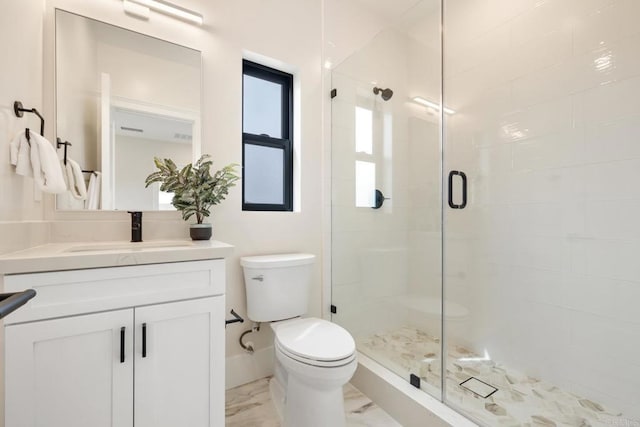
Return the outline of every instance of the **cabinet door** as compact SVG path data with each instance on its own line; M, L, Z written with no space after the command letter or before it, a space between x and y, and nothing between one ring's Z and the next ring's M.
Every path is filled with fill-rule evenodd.
M173 427L178 426L201 427L224 427L224 296L213 297L135 308L136 337L135 402L135 427ZM144 355L143 346L147 349Z
M133 380L133 309L94 314L15 325L5 326L5 427L121 427L132 426L133 416L132 384ZM124 337L124 360L121 362L121 341Z

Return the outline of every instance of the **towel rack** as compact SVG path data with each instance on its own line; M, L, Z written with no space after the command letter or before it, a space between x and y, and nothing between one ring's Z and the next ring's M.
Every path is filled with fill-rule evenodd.
M28 112L34 114L41 120L40 135L44 136L44 128L45 122L44 117L40 114L36 108L27 109L23 107L23 104L19 101L14 101L14 112L16 116L20 118L24 116L24 112ZM28 127L25 131L27 138L29 138L29 130Z
M56 137L56 145L58 149L62 146L64 146L64 156L63 161L66 166L67 163L67 147L72 146L71 142L66 141L62 141L60 137ZM81 170L81 172L95 174L95 170Z

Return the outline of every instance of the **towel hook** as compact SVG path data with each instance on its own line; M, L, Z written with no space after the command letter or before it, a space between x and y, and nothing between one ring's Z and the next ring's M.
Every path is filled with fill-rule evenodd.
M14 112L17 117L22 118L25 112L34 113L41 121L40 134L44 137L44 128L45 122L44 117L40 114L36 108L27 109L23 107L23 104L19 101L14 101ZM29 137L28 130L27 128L26 133L28 139Z
M61 138L57 137L56 140L56 146L59 150L60 146L64 146L64 156L63 161L66 166L67 163L67 147L72 145L70 142L66 141L62 142Z

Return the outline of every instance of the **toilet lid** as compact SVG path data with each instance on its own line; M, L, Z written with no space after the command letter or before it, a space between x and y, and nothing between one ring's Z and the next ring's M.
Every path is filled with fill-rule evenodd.
M343 359L331 361L323 361L302 357L292 353L283 348L280 343L276 339L275 343L276 353L282 354L286 357L311 366L328 368L341 367L352 363L357 360L355 352L348 357Z
M344 328L325 320L314 318L306 318L288 322L277 327L275 331L276 338L280 346L287 352L306 359L321 361L333 361L346 359L355 353L355 343L351 335Z

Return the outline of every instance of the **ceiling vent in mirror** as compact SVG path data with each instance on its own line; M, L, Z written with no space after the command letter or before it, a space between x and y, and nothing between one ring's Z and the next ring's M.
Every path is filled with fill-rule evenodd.
M121 130L126 131L137 132L142 133L144 132L143 129L128 127L121 126Z

